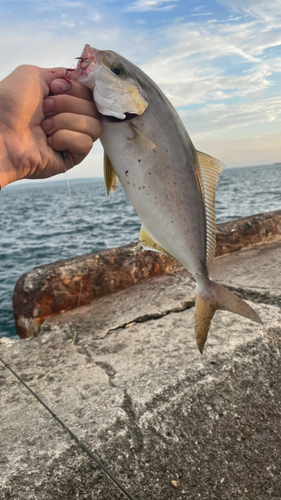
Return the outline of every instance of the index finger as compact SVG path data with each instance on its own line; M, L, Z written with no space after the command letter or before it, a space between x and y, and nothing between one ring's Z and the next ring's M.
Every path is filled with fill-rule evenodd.
M56 79L58 80L53 80L50 86L51 90L51 91L54 95L61 94L65 94L73 96L84 99L89 101L93 101L93 96L92 91L91 91L81 84L72 80L70 85L65 79ZM72 83L72 87L70 89L70 87Z

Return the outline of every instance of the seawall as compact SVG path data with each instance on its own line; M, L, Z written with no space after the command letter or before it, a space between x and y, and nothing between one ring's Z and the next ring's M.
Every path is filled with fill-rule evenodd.
M89 303L98 299L117 292L157 276L171 272L181 267L175 260L159 253L142 250L136 242L126 246L53 263L36 268L22 276L18 281L15 288L13 302L16 327L19 337L24 338L38 335L43 322L50 317ZM259 244L271 242L281 238L281 211L277 211L253 216L217 225L217 244L216 255L217 257L249 248Z

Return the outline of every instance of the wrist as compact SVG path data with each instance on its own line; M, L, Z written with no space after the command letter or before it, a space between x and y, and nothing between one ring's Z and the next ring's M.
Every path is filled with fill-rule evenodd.
M6 146L5 142L5 134L3 130L2 130L0 125L0 184L2 188L16 180L16 173L11 161L10 155Z

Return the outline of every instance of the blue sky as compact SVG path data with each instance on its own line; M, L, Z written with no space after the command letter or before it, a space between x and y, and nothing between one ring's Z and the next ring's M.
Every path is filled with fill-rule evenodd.
M86 43L98 48L115 50L142 68L162 89L177 109L197 149L217 157L231 167L272 163L281 161L281 0L271 0L269 5L263 0L128 0L72 0L30 0L26 1L0 0L0 21L1 59L0 78L4 77L19 64L28 63L46 67L72 65ZM96 143L92 152L82 165L75 168L69 177L102 176L102 148Z

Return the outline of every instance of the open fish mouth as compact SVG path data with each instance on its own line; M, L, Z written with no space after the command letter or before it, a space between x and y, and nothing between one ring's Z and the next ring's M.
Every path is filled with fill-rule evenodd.
M87 76L98 67L101 65L97 52L97 50L89 45L86 45L83 50L81 56L77 57L78 62L76 67L74 71L72 72L71 77L72 80L77 80L83 76Z

